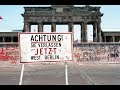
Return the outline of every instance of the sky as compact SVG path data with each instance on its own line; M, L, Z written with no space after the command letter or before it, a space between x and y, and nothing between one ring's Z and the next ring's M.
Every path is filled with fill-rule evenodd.
M45 7L46 6L51 6L49 5L0 5L0 16L4 17L3 18L3 20L0 19L0 32L8 32L14 30L22 30L23 28L23 18L21 14L25 13L24 12L24 8L23 7L41 6ZM104 14L101 19L102 23L101 21L101 27L102 31L120 31L120 5L90 5L93 6L99 6L101 7L100 12ZM76 37L76 39L80 37L79 33L78 32L79 30L77 29L80 29L79 25L76 25L75 24L74 29L78 31L74 32L79 35L76 35L75 39ZM62 28L63 32L67 30L65 29L68 29L67 25L63 26L59 26L59 25L56 27L59 32L59 28ZM49 25L45 27L44 28L46 32L49 27L50 30L50 25ZM88 34L89 33L93 33L90 31L90 28L89 30ZM84 6L82 5L74 5L77 6ZM88 26L88 28L92 27L90 26ZM90 34L89 34L90 36L92 35ZM50 31L49 29L48 31Z

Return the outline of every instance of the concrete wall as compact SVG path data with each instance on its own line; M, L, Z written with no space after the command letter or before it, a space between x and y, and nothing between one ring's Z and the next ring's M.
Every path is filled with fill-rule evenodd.
M120 43L98 43L100 44L94 43L89 44L91 43L87 44L78 44L74 45L74 49L73 54L74 62L85 63L97 63L95 64L100 63L120 63Z
M105 63L120 63L120 43L99 43L101 44L97 43L80 43L82 44L78 43L80 44L74 44L73 57L73 62L77 63L86 64L86 63L89 64L93 63L94 65L94 63L98 64ZM0 66L9 66L18 65L22 64L20 63L20 59L19 54L20 54L18 45L16 44L6 44L8 45L4 44L6 45L0 45ZM44 63L43 61L42 63ZM48 63L47 61L46 63Z
M18 44L0 44L0 66L5 66L18 65L20 64L20 60L19 57L20 59L19 54L20 54L19 51Z

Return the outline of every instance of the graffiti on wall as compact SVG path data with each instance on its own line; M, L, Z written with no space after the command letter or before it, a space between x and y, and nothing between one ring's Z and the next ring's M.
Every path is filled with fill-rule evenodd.
M74 52L73 56L77 63L78 62L86 62L88 63L93 62L91 63L96 62L104 63L113 62L117 62L117 64L120 60L120 47L119 47L120 45L113 45L115 44L111 45L101 44L100 45L96 44L93 44L89 45L91 44L87 44L85 45L81 44L78 46L74 47Z
M12 63L16 63L17 61L18 59L19 61L19 50L18 45L6 45L2 47L0 47L0 61L10 61Z
M120 50L119 46L117 46L111 47L113 46L109 47L109 50L110 54L109 52L110 59L108 60L113 61L119 61L120 59Z
M74 62L87 63L120 63L120 44L79 44L78 46L74 46L73 51L73 60ZM19 49L18 45L3 45L5 46L0 46L0 62L5 61L12 63L20 62L19 61Z

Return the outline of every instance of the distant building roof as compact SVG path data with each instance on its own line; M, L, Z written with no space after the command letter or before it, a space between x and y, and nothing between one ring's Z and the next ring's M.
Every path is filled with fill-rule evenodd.
M12 30L12 32L22 32L24 30Z
M120 32L120 28L116 28L110 29L112 28L108 29L102 29L103 32Z
M105 33L120 33L120 31L102 31Z

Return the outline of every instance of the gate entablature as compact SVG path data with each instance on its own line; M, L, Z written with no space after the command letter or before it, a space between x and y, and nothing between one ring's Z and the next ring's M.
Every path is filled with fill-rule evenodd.
M74 32L73 25L76 24L80 24L81 26L81 38L82 42L87 42L87 24L92 24L94 28L93 33L94 34L93 41L96 42L100 42L102 41L101 34L101 27L100 22L101 24L101 18L103 15L100 11L100 7L94 7L87 5L83 7L76 7L72 5L53 5L49 7L24 7L25 11L22 15L24 19L24 27L23 31L26 32L30 32L30 27L33 23L34 24L38 25L38 32L42 32L44 31L43 29L43 25L46 24L51 24L51 32L56 32L56 24L68 24L69 30L67 31L75 33Z

